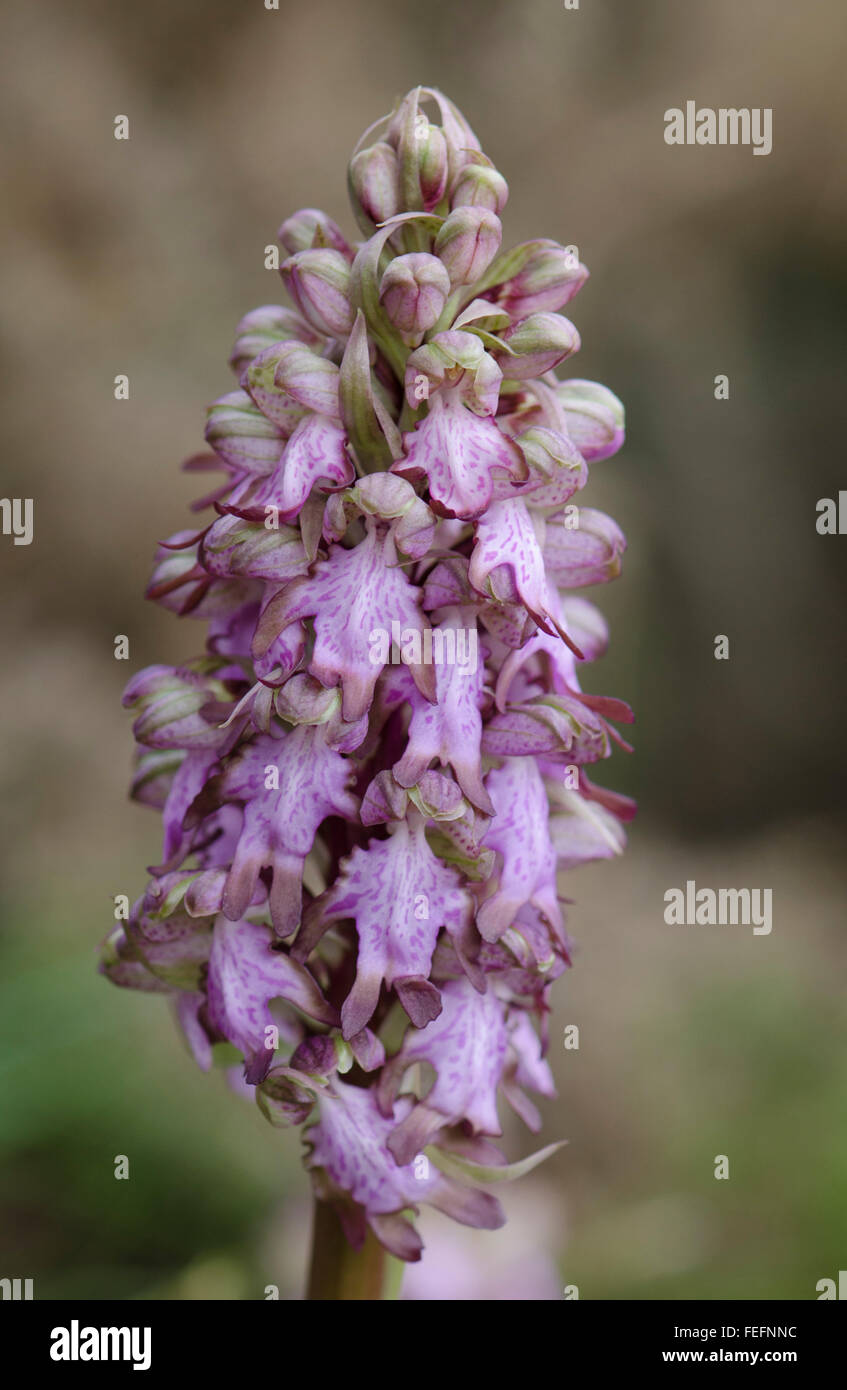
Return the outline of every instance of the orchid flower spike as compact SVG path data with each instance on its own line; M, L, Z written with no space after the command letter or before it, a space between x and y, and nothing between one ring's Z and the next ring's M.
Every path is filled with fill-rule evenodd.
M204 653L175 668L154 665L133 678L126 691L138 747L133 796L162 812L163 854L142 897L104 943L101 969L116 985L167 994L199 1068L237 1056L239 1085L273 1124L300 1127L316 1198L336 1209L351 1248L374 1238L401 1261L421 1258L414 1213L425 1202L474 1227L496 1228L504 1215L488 1184L518 1175L551 1150L511 1164L497 1147L504 1101L534 1131L542 1125L535 1097L554 1095L544 1032L551 988L571 958L557 874L621 852L633 803L590 782L586 770L624 742L614 725L633 718L624 702L582 691L583 669L606 649L605 621L578 590L617 576L626 539L611 517L573 503L595 464L622 446L623 406L606 386L558 374L581 344L567 311L589 274L570 249L545 238L502 249L507 185L458 109L439 91L417 87L358 144L349 167L349 188L361 240L352 240L323 212L306 208L281 224L281 277L291 305L256 308L239 323L231 359L236 384L209 407L205 452L186 467L222 477L196 507L208 513L199 529L179 531L159 548L149 595L172 611L207 623Z

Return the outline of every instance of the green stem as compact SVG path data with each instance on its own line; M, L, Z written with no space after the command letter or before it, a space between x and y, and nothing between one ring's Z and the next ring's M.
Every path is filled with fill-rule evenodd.
M363 1247L357 1251L350 1246L339 1220L331 1206L323 1201L315 1201L311 1261L306 1298L310 1300L333 1301L347 1300L362 1301L398 1300L403 1274L403 1262L388 1253L369 1229Z
M438 333L449 329L458 313L462 303L463 294L467 287L459 286L447 299L439 319L429 333L430 338Z

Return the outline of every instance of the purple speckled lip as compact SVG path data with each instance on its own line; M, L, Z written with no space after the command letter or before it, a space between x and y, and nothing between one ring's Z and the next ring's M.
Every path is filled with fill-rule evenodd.
M624 702L582 691L581 670L604 652L608 634L601 613L575 590L616 577L627 542L612 518L575 502L593 465L623 444L623 406L605 386L554 372L579 346L579 333L561 313L588 278L573 249L543 238L503 251L501 219L509 191L462 115L442 93L418 87L355 148L349 178L358 243L316 208L295 213L281 225L282 278L294 308L266 304L240 321L230 362L239 385L210 406L205 434L210 452L187 461L190 471L221 470L225 481L197 502L207 521L160 546L148 595L172 611L208 622L205 652L180 667L153 666L133 677L125 694L138 746L133 796L163 813L163 857L141 898L104 944L101 969L117 985L166 994L201 1069L219 1053L274 1125L299 1125L317 1198L333 1204L354 1247L370 1229L400 1259L418 1260L422 1245L411 1216L423 1200L468 1225L493 1228L504 1218L486 1183L521 1174L550 1150L510 1165L491 1141L500 1135L503 1100L535 1131L541 1120L529 1093L553 1095L545 1028L551 986L571 961L557 877L566 868L621 853L634 804L589 782L584 769L625 743L613 725L633 718Z

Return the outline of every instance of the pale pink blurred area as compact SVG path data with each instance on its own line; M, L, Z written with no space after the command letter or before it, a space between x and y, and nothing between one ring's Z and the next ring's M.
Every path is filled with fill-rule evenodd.
M547 1301L563 1298L563 1282L558 1272L556 1256L565 1239L564 1203L554 1189L528 1180L506 1192L497 1191L508 1216L507 1225L497 1232L472 1231L428 1212L421 1218L420 1227L425 1243L423 1259L405 1272L402 1297L409 1301Z

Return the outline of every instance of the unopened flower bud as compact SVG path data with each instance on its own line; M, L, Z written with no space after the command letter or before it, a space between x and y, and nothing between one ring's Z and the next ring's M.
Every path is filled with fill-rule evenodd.
M530 471L530 480L523 489L533 506L560 506L587 482L588 472L584 459L569 436L543 426L532 426L516 438Z
M351 199L357 218L368 233L377 225L396 215L400 208L399 167L395 151L387 143L379 142L361 151L353 157L349 167L348 179Z
M568 589L607 582L620 574L623 555L626 549L626 538L612 518L595 509L583 507L578 509L569 509L548 520L545 533L544 561L548 574L557 586Z
M310 208L300 210L284 221L280 227L277 235L281 245L292 255L303 250L327 248L336 250L346 257L352 257L351 249L341 230L331 217L320 210Z
M353 314L348 294L350 281L350 266L343 254L333 249L313 249L297 252L279 267L284 281L297 307L310 324L321 332L333 337L346 336L352 326Z
M382 278L380 289L380 300L391 322L401 333L418 336L430 329L438 320L450 291L450 278L444 264L436 257L426 253L413 253L399 256L390 262Z
M204 718L202 710L216 699L226 698L226 687L213 677L186 667L176 668L163 665L154 665L144 669L130 680L123 693L123 706L135 712L134 734L138 742L157 749L213 747L220 741L220 734L213 722Z
M281 306L269 305L255 309L242 318L236 329L236 340L230 358L230 365L238 378L257 356L271 346L292 338L313 346L319 345L321 339L295 311Z
M426 129L422 129L419 139L420 148L419 163L419 181L424 211L430 211L440 202L445 193L448 171L448 153L446 141L443 133L439 127L429 124Z
M223 395L208 408L205 434L206 441L225 462L240 472L265 473L278 461L283 445L283 437L277 425L261 411L245 391L235 391Z
M539 242L521 270L510 280L501 285L497 292L497 300L515 320L539 312L556 312L571 300L588 278L589 271L578 259L574 249L551 242Z
M623 443L625 426L624 406L611 390L599 383L573 379L557 385L556 393L564 410L568 433L586 460L597 461L615 454Z
M332 416L338 413L339 370L336 364L296 342L288 342L278 345L275 353L261 360L260 368L275 358L273 373L273 385L283 391L295 402L308 410ZM252 389L261 385L270 386L254 373L250 383Z
M262 412L288 436L302 417L304 409L332 416L338 413L338 369L335 364L295 340L275 344L256 357L242 377L242 385Z
M408 210L431 210L442 200L446 189L450 164L447 141L443 130L431 124L427 116L420 108L421 90L415 90L407 95L399 108L396 121L392 122L388 136L397 152L401 197L404 207Z
M483 207L461 207L450 213L438 231L434 249L446 268L453 286L473 283L480 278L498 251L501 242L502 230L499 218L490 209Z
M504 332L501 337L511 350L511 354L499 353L495 355L506 380L520 380L542 376L580 347L580 337L574 325L562 316L552 313L535 313Z
M436 89L421 87L413 90L406 95L394 111L387 131L386 140L398 150L403 142L404 132L413 124L416 138L424 139L433 127L420 107L421 100L431 100L438 106L441 124L438 128L444 138L448 164L448 181L454 178L459 169L467 162L470 152L480 150L479 140L463 115L445 95Z
M450 192L450 204L453 209L464 206L484 207L499 215L505 206L509 192L507 182L494 166L486 163L468 163L459 173Z

